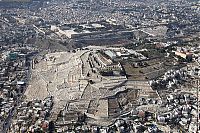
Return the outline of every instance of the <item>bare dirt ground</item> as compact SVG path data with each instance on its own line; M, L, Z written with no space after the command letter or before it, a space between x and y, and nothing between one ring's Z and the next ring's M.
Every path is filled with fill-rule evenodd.
M35 64L34 69L32 69L32 77L29 85L26 92L25 93L27 100L39 99L43 99L48 96L54 96L55 100L54 108L53 111L55 111L64 107L67 101L72 100L79 99L82 94L83 91L87 84L87 82L85 81L81 81L82 76L82 72L81 67L82 69L81 55L85 53L87 51L77 51L76 53L68 52L62 52L52 53L45 55L44 59L39 62L40 63Z

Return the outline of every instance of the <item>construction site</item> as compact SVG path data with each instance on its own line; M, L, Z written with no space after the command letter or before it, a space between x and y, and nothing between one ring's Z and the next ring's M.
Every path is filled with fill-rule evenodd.
M29 81L23 97L24 101L16 108L16 112L13 112L13 119L11 125L11 132L27 130L39 130L46 131L55 130L61 133L68 131L85 131L91 133L98 127L107 132L116 131L114 127L121 128L128 126L125 131L131 130L139 132L152 129L155 130L169 131L171 127L165 125L168 122L170 126L174 123L184 128L181 130L193 130L196 126L196 119L198 106L197 102L195 87L191 86L190 82L194 82L190 75L194 75L191 65L195 65L195 63L191 63L188 66L176 60L171 60L176 56L163 56L163 58L153 58L145 56L144 52L139 50L127 49L123 47L87 46L83 48L60 52L46 52L45 54L39 53L30 60ZM174 133L180 130L173 128ZM152 121L157 123L152 125ZM180 119L175 122L174 119ZM140 126L144 123L142 127Z
M70 123L77 112L82 114L87 113L93 120L91 123L94 123L94 120L98 123L103 123L99 120L105 121L105 125L108 125L112 123L112 118L116 117L126 112L130 111L131 107L137 104L136 101L139 97L147 97L158 98L158 95L154 92L150 86L147 81L128 81L126 77L123 73L122 66L118 63L111 61L113 60L101 52L102 50L109 51L113 50L120 51L120 48L116 49L109 48L105 49L100 47L92 48L89 47L84 50L79 50L68 52L60 52L47 54L42 57L38 57L33 60L32 67L32 72L30 84L27 89L25 93L27 100L42 99L49 96L54 96L54 105L52 111L52 119L56 120L61 110L65 111L67 120L65 121ZM105 76L101 73L106 73L106 76ZM72 112L74 115L73 117Z

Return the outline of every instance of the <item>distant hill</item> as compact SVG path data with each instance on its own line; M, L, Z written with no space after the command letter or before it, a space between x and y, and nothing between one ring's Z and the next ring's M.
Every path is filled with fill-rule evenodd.
M33 0L0 0L0 2L31 2Z

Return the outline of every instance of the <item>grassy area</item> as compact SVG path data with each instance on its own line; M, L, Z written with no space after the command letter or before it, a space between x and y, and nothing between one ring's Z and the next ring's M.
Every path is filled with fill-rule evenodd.
M122 64L128 78L128 79L135 80L142 80L153 79L163 75L166 71L173 67L173 63L169 60L171 60L171 58L157 58L153 59L144 61L140 61L146 64L145 66L140 66L134 67L134 61L131 61L131 60L123 62Z

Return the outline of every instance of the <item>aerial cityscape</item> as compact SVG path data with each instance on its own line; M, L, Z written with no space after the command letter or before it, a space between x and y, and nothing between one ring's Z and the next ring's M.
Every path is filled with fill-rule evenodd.
M200 1L196 0L0 0L0 133L200 133L199 105L200 67Z

